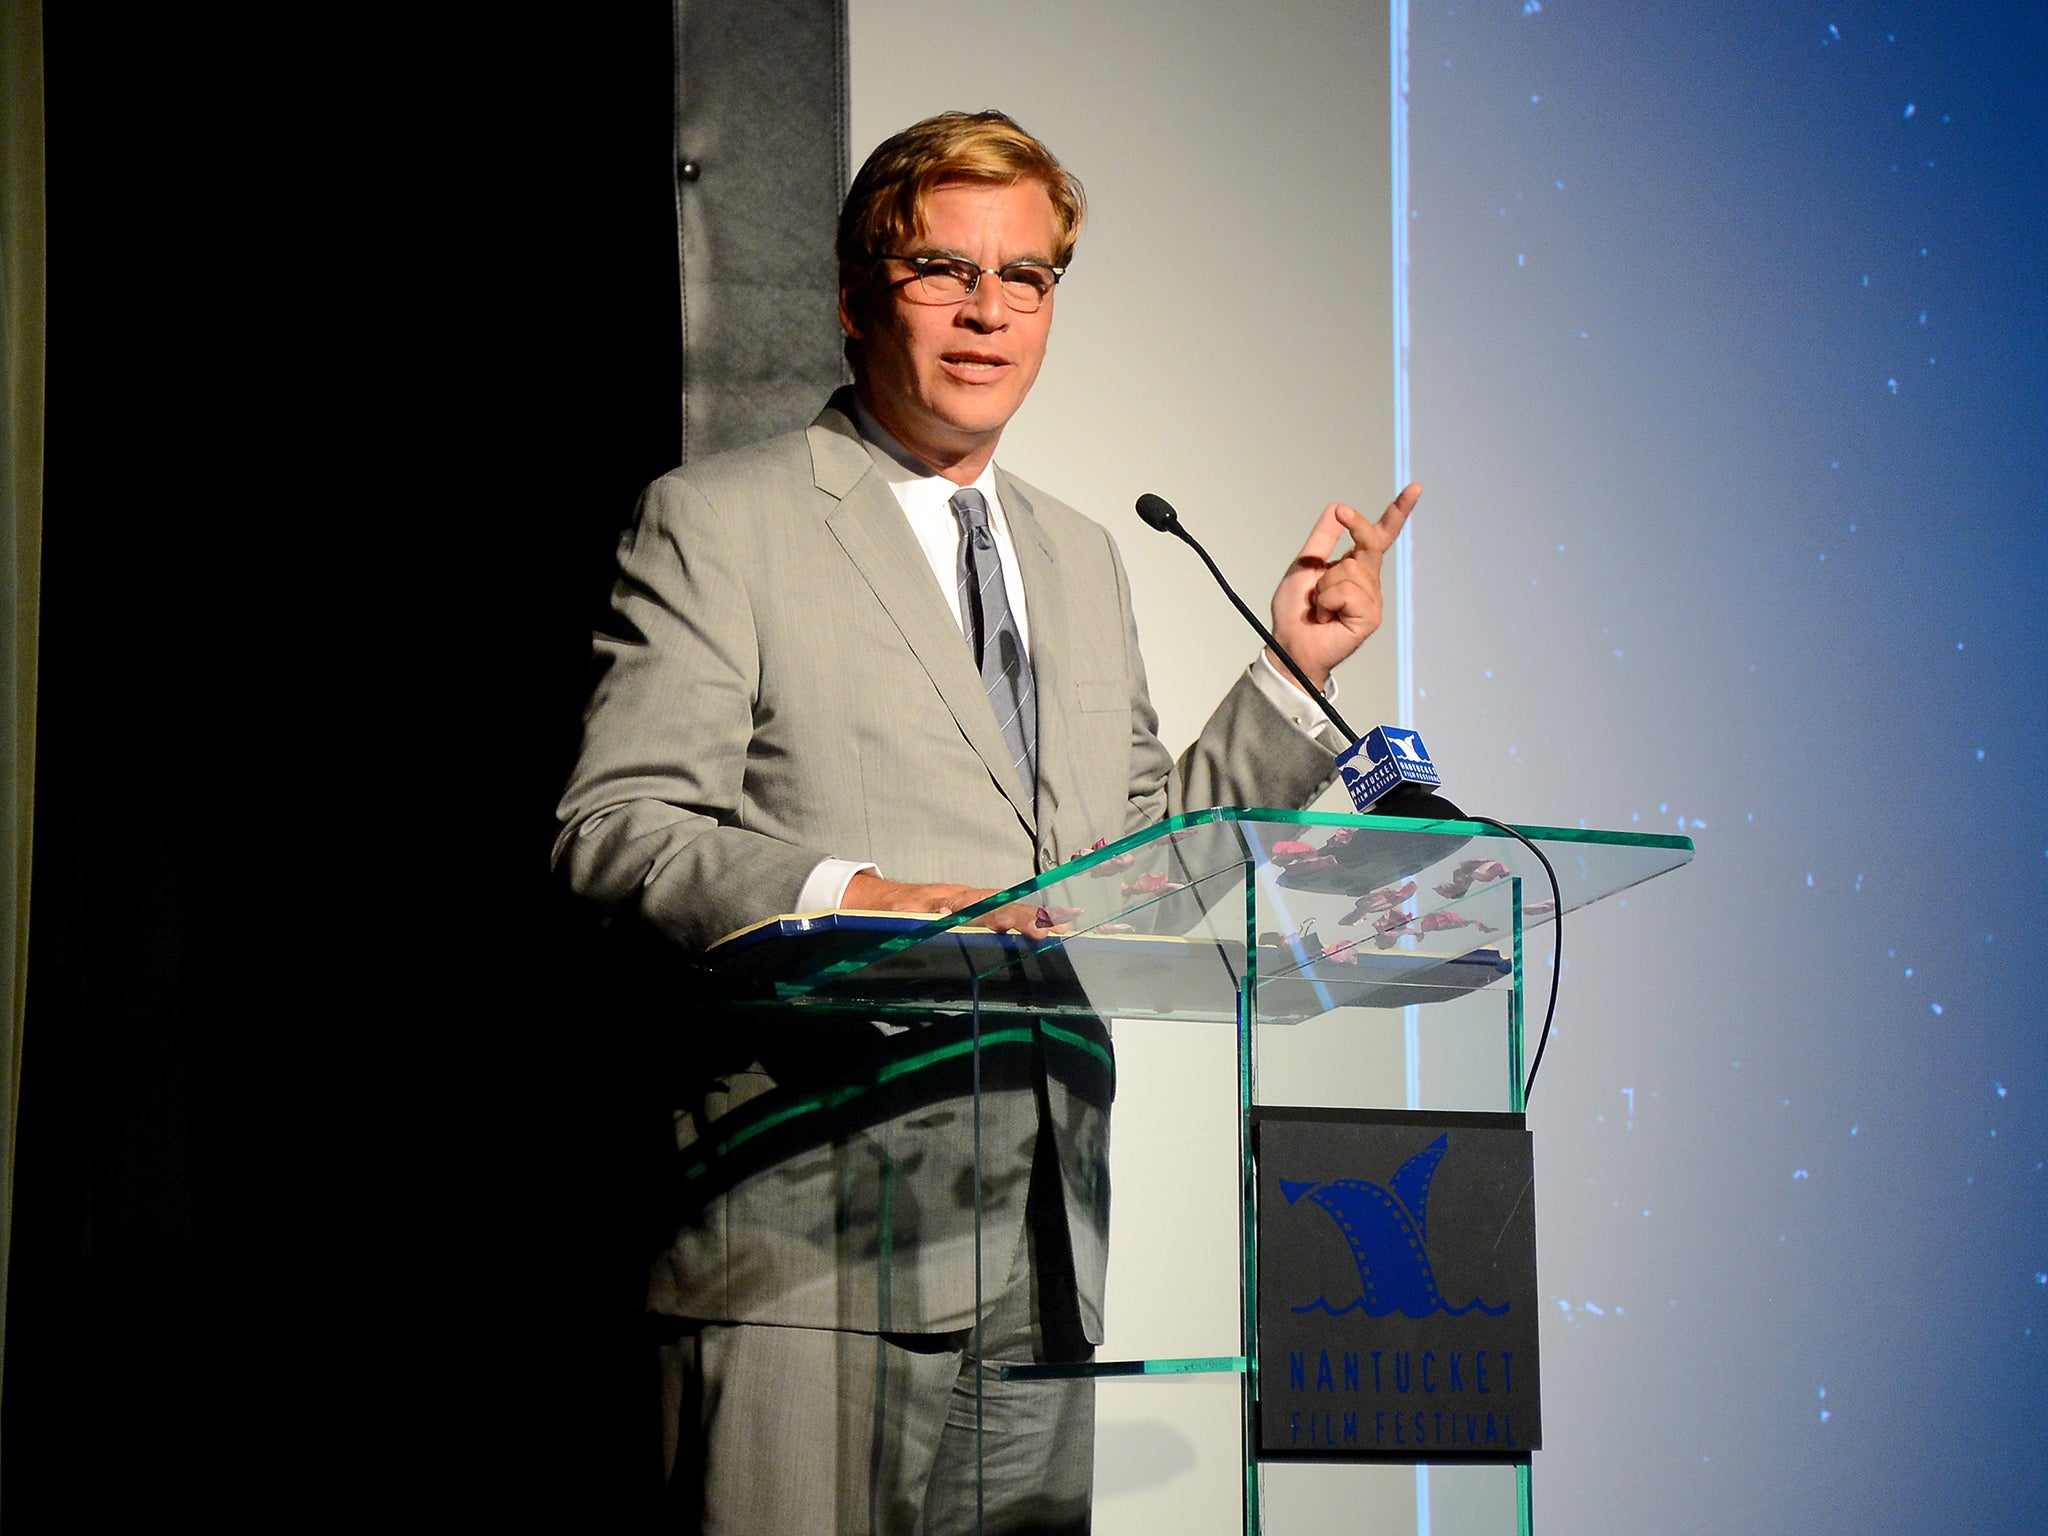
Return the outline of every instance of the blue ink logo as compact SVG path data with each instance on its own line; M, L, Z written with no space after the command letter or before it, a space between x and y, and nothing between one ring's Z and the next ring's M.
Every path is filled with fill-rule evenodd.
M1337 767L1357 810L1364 812L1403 782L1434 788L1441 786L1441 779L1417 732L1383 725L1375 727L1338 760Z
M1320 1311L1336 1318L1357 1310L1374 1319L1398 1313L1417 1320L1440 1312L1456 1318L1476 1310L1494 1318L1507 1314L1511 1303L1490 1304L1476 1298L1459 1305L1446 1300L1440 1291L1426 1246L1429 1197L1437 1169L1448 1150L1447 1132L1401 1164L1385 1187L1361 1179L1339 1179L1320 1184L1279 1179L1280 1190L1290 1206L1305 1199L1325 1212L1337 1226L1350 1250L1361 1286L1358 1297L1338 1307L1325 1297L1290 1308L1296 1314Z

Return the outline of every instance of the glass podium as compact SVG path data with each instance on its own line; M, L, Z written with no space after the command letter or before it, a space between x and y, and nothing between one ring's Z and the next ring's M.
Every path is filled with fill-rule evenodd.
M1497 1533L1530 1530L1530 1454L1541 1438L1529 1357L1514 1405L1496 1358L1377 1346L1378 1289L1399 1279L1371 1254L1368 1229L1407 1233L1417 1274L1430 1281L1422 1214L1441 1145L1395 1170L1309 1185L1261 1173L1261 1132L1287 1119L1522 1127L1524 1079L1548 989L1554 919L1690 862L1690 839L1581 829L1518 828L1547 855L1558 889L1526 845L1483 823L1224 808L1167 821L940 921L841 913L779 919L725 941L711 955L757 1005L858 1019L901 1039L906 1064L956 1057L973 1104L971 1202L977 1298L1007 1275L1018 1228L983 1218L1005 1173L983 1100L1016 1077L993 1069L1002 1052L1032 1051L1053 1120L1077 1272L1109 1275L1092 1358L986 1368L1009 1382L1097 1378L1096 1531ZM1293 1283L1261 1221L1300 1200L1328 1212L1288 1227L1346 1273L1346 1242L1363 1288L1357 1303L1317 1295L1327 1327L1349 1329L1342 1347L1262 1351L1295 1299L1260 1292ZM1479 1368L1479 1385L1521 1416L1442 1412L1435 1390ZM1033 940L1004 928L1019 904L1059 924L1055 937ZM1509 1310L1478 1295L1461 1302L1447 1278L1436 1311ZM1533 1215L1526 1210L1529 1279L1533 1288Z

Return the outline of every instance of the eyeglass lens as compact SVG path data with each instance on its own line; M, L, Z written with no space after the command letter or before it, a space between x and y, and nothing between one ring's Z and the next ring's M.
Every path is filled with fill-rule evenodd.
M915 285L929 302L947 304L963 302L973 290L982 274L972 263L942 258L931 258L921 262ZM1052 292L1056 278L1048 268L1035 264L1012 264L997 272L1007 304L1018 312L1030 312L1041 306Z

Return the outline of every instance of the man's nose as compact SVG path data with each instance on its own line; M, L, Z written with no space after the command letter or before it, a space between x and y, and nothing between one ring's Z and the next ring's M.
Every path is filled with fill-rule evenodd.
M984 272L973 290L962 303L963 318L978 329L987 330L998 328L1007 323L1007 310L1001 288L1001 279L994 273Z

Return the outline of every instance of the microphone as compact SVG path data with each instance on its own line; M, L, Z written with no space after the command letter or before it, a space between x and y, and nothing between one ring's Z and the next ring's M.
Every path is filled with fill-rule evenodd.
M1177 511L1161 497L1153 493L1146 493L1139 496L1135 504L1136 510L1143 520L1157 531L1164 532L1172 531L1193 543L1192 538L1179 526Z
M1338 758L1337 766L1358 810L1423 819L1464 819L1464 813L1434 790L1442 782L1417 732L1378 725L1362 739L1232 587L1207 551L1183 526L1174 507L1157 494L1145 493L1136 500L1136 513L1154 530L1173 534L1196 551L1228 599L1352 746Z
M1207 551L1180 522L1176 510L1158 494L1146 493L1137 499L1136 510L1143 520L1157 531L1171 533L1189 545L1201 558L1226 596L1300 685L1318 704L1330 720L1347 739L1357 741L1357 735L1322 692L1231 586Z

